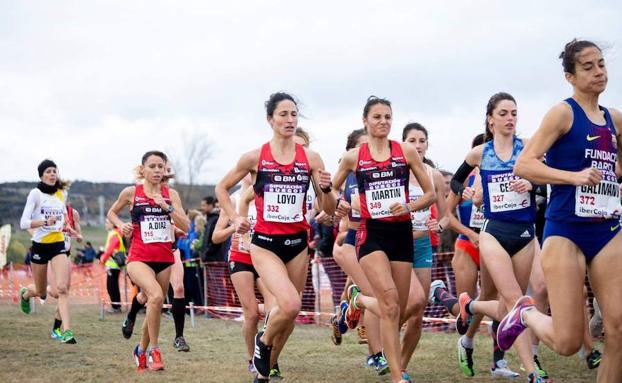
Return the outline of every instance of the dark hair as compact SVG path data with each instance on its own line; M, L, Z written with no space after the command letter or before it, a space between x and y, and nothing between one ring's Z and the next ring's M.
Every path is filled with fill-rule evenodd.
M506 100L512 101L516 104L514 97L508 93L504 92L499 92L490 97L486 109L485 127L484 140L485 142L491 140L493 137L493 133L488 123L488 116L492 116L494 110L501 101Z
M348 136L347 139L346 150L349 150L355 147L360 137L367 135L367 132L363 129L355 129L357 130L353 130Z
M272 116L276 108L281 101L288 100L292 101L297 108L298 104L294 98L294 97L284 92L277 92L270 95L268 100L265 103L266 112L268 117Z
M484 139L485 134L484 133L480 133L473 138L471 147L473 148L482 144L485 142Z
M161 158L165 163L168 162L168 158L167 157L163 152L154 150L155 151L149 151L145 153L142 157L141 164L144 165L150 156L156 156Z
M218 201L215 197L210 195L211 196L208 196L204 197L202 201L206 203L207 204L211 205L215 205Z
M419 123L415 122L413 123L409 123L403 128L402 137L402 141L405 142L408 135L411 130L416 130L422 132L425 136L427 142L428 140L428 132L426 128L422 125ZM425 157L424 156L423 161L423 162L431 166L431 167L436 168L435 164L429 159Z
M577 40L576 38L571 41L565 45L564 49L558 57L562 60L563 71L567 73L575 74L576 57L583 49L593 47L601 51L600 47L594 43L590 41L584 40Z
M40 178L44 175L43 174L47 168L52 167L56 168L58 172L58 170L57 166L52 160L48 159L44 159L38 166L37 170ZM58 177L55 184L53 185L58 189L63 190L68 189L71 184L71 182L66 180L62 180Z
M377 97L373 95L369 96L364 107L363 113L363 117L366 118L372 106L379 104L382 104L387 106L391 109L392 109L390 101L386 99Z

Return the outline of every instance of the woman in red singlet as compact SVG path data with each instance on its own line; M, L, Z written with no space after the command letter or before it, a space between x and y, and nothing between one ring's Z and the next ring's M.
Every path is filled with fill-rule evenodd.
M320 197L322 210L333 215L337 199L331 194L330 174L324 171L323 161L318 154L295 143L294 138L298 120L298 109L294 98L288 94L280 92L272 95L266 103L267 120L273 131L273 138L262 147L243 154L237 164L216 186L216 194L223 210L230 218L239 234L245 234L250 228L249 220L236 212L227 192L249 173L253 176L257 217L250 249L252 263L267 289L275 298L276 304L271 310L265 331L259 331L255 337L255 349L253 363L258 373L255 381L267 383L270 371L270 359L273 343L287 332L301 308L300 293L305 286L308 258L307 234L309 226L305 218L306 208L305 200L310 181L314 182L323 192Z
M171 266L174 262L172 247L174 236L172 222L183 231L188 231L189 221L183 209L178 193L161 182L166 173L165 166L168 159L164 153L157 151L144 153L139 171L143 178L143 183L125 188L108 212L108 220L121 229L124 235L133 237L127 262L127 271L133 282L141 288L142 293L147 296L147 311L140 342L134 349L133 354L138 370L164 370L158 343L160 324L160 315L164 297L168 288L171 272ZM127 206L130 207L131 223L124 223L117 214ZM152 358L147 366L147 353Z
M369 137L369 142L351 150L344 155L333 181L335 189L341 188L349 172L355 172L357 180L360 203L361 223L357 233L356 245L360 264L372 287L375 297L364 296L355 284L348 289L350 304L346 314L346 320L359 317L361 308L365 308L379 315L385 357L390 365L392 382L409 382L407 375L402 377L400 366L401 354L400 350L399 327L400 316L405 310L409 291L413 252L412 227L409 213L430 206L435 200L434 188L420 157L414 148L409 144L389 140L392 120L391 104L388 100L372 96L368 99L363 112L363 122ZM422 195L415 201L409 201L408 190L409 176L411 169L422 189Z

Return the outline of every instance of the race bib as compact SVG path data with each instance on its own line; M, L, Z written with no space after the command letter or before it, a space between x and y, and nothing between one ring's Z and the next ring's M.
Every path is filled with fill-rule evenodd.
M518 193L510 190L510 182L513 181L521 179L510 174L506 174L502 175L492 175L488 184L489 196L489 204L491 213L524 209L531 206L531 201L529 192L523 193Z
M268 184L264 186L264 206L263 217L265 221L285 223L300 222L304 219L303 212L303 204L305 201L305 189L303 185L282 185Z
M622 210L620 202L620 193L619 186L617 182L603 180L598 185L592 186L577 186L575 196L575 214L580 217L605 218L619 218Z
M140 223L141 235L143 243L148 244L148 243L169 242L173 242L170 218L169 216L164 216L144 215Z
M469 227L473 228L477 228L481 229L483 225L485 219L484 214L481 208L482 207L477 207L474 205L472 205L470 218L469 223Z
M421 210L415 211L410 213L411 217L412 226L414 231L429 231L429 228L427 227L427 223L431 215L430 207L428 207ZM411 184L409 186L409 198L411 202L418 200L423 194L422 188Z
M396 203L402 204L406 202L405 193L405 185L403 185L402 180L397 180L392 180L370 182L366 187L365 193L367 208L372 219L384 218L393 216L390 211L389 207Z
M42 207L41 210L41 214L43 215L43 219L47 222L50 217L55 217L56 219L55 223L51 225L47 225L43 226L43 229L49 232L59 232L63 230L64 224L64 210L56 208Z

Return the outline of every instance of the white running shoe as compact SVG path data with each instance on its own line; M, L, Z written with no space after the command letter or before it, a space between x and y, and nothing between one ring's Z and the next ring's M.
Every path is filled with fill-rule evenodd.
M431 284L428 299L429 304L436 304L435 293L436 289L439 288L447 289L445 283L441 280L434 280Z
M511 370L507 367L508 365L506 360L504 359L503 359L496 362L496 368L490 370L490 372L493 377L497 377L516 378L520 376L520 374L515 372Z

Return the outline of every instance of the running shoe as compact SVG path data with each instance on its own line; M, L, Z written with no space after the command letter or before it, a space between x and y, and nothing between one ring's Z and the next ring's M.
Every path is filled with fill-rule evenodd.
M339 325L338 322L337 317L338 316L334 315L331 318L330 322L331 330L331 337L333 344L339 346L342 342L342 335L339 329Z
M467 348L462 345L462 338L459 338L457 343L458 355L458 360L460 368L464 375L468 377L474 377L473 360L473 348Z
M534 362L536 369L536 371L540 377L544 380L548 380L550 379L548 374L547 373L542 367L539 360L537 355L534 355Z
M599 350L595 349L592 349L586 359L587 365L589 369L593 369L598 368L601 362L602 356Z
M359 338L358 343L361 344L367 344L368 342L366 335L366 330L364 325L360 325L362 326L357 327L357 333Z
M434 304L440 304L440 302L436 299L435 295L436 289L441 288L445 290L447 289L445 283L441 280L434 280L431 284L428 299L429 304L433 305Z
M23 297L24 293L28 291L26 287L22 287L19 292L20 302L20 307L21 311L25 314L29 314L31 311L30 303L29 299L24 299Z
M51 334L51 338L55 340L62 340L62 333L60 329L61 328L56 328L52 330L50 336Z
M375 367L376 361L375 362L376 356L374 355L368 355L366 359L366 366L369 367Z
M520 376L520 374L509 369L507 361L504 359L500 359L502 360L497 361L490 370L491 375L494 377L498 377L515 378Z
M253 383L267 383L269 382L269 378L261 378L258 376L257 375L253 381Z
M250 360L248 360L248 364L247 368L249 373L254 374L256 374L256 371L252 361L252 359Z
M339 330L341 334L345 334L347 332L348 328L347 324L346 323L346 313L349 306L348 302L344 300L345 301L341 301L339 308L339 313L338 320Z
M149 362L148 369L151 371L157 371L164 370L164 365L162 361L160 350L159 348L154 348L149 351L149 358L150 364Z
M522 321L522 311L533 308L535 304L534 300L529 296L523 296L517 300L517 301L510 312L506 315L500 323L497 332L497 342L500 349L506 351L511 347L517 338L526 328Z
M278 365L278 363L277 362L271 370L270 369L269 379L272 380L279 381L283 379L283 378L282 374Z
M132 355L135 363L137 367L136 370L137 372L144 371L147 367L147 356L145 352L144 351L140 353L139 352L139 345L137 345L133 351Z
M401 382L412 383L412 380L409 375L405 370L403 370L401 371L402 375Z
M348 329L354 329L357 327L362 311L361 309L357 308L355 304L357 296L360 294L360 288L354 284L349 286L347 293L348 298L349 302L348 308L346 311L345 319Z
M460 311L459 316L462 321L463 324L467 324L470 323L471 319L471 315L467 312L466 308L467 306L472 300L468 293L464 292L459 295L459 297L458 302Z
M183 336L180 336L175 338L174 343L174 348L181 352L189 352L190 348L185 339Z
M459 315L456 319L455 324L455 328L457 332L461 335L465 335L468 330L470 323L465 323Z
M75 344L77 343L73 333L72 330L69 329L65 331L62 334L61 342L64 343L71 344Z
M545 379L544 379L535 372L528 375L528 383L545 383Z
M126 339L130 339L133 333L134 326L135 322L129 318L129 316L128 315L123 322L122 327L122 333L124 338Z
M264 377L269 377L270 373L270 358L272 346L268 346L262 343L260 339L264 332L259 330L255 337L255 342L253 360L253 364L257 372Z
M391 372L387 361L383 354L381 353L375 360L375 366L376 372L381 376Z

